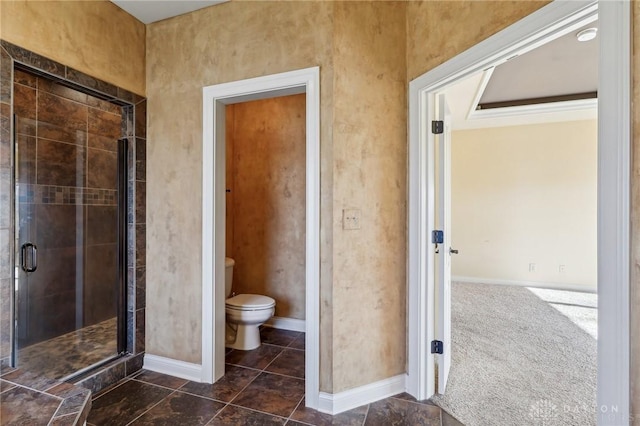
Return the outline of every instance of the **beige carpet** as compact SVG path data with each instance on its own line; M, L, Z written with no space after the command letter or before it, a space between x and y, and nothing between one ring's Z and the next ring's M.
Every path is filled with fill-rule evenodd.
M573 322L557 308L573 308L591 323L595 321L595 305L585 302L584 294L575 293L575 298L568 292L558 299L546 294L544 299L561 300L555 306L539 297L527 288L495 285L454 283L452 287L452 365L446 392L433 400L467 426L482 425L595 425L596 371L597 340ZM586 300L593 300L594 294Z

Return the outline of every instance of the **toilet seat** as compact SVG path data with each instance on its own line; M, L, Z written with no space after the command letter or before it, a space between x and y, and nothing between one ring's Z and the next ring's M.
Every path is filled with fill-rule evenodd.
M226 308L238 311L252 311L269 309L275 307L275 300L267 296L251 294L240 294L225 300Z

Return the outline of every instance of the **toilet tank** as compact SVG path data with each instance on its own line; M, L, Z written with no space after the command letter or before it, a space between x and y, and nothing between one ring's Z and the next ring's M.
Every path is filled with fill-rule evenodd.
M225 260L225 290L226 298L230 297L232 289L233 273L233 268L235 264L234 259L226 257Z

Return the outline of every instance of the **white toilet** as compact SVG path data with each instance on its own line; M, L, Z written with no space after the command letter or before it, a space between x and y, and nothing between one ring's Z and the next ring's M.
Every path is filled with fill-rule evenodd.
M230 298L232 288L234 260L230 258L225 258L225 270L226 302L225 310L226 314L226 347L241 350L253 350L261 345L259 326L273 316L275 309L275 300L267 296L251 294L241 294Z

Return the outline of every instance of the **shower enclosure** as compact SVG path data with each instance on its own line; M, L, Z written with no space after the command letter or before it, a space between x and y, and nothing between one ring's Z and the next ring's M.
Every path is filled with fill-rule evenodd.
M110 360L124 352L126 345L125 303L127 260L127 139L122 139L122 107L79 91L16 66L13 82L14 179L15 279L14 314L15 318L13 364L34 373L57 379L69 378Z

